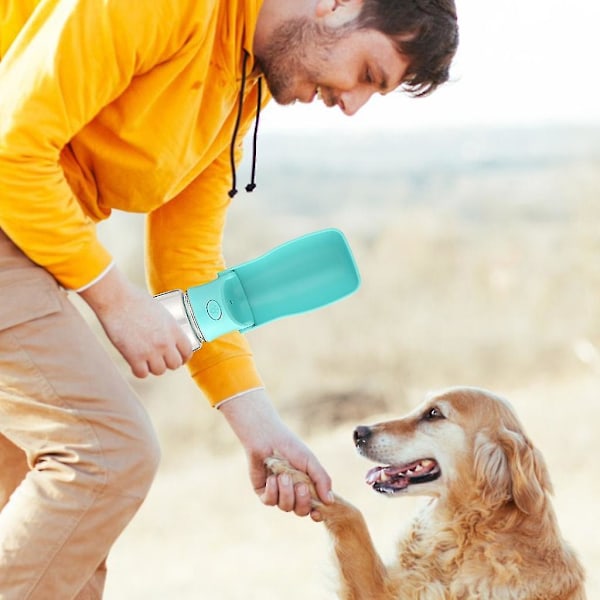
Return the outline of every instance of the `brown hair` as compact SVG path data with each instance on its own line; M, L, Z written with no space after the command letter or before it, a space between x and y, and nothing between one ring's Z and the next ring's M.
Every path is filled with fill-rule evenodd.
M359 15L353 24L360 29L374 29L390 37L400 53L410 58L410 64L401 87L413 96L419 97L428 95L444 82L448 81L450 65L458 47L458 27L456 10L454 0L364 0L363 6Z

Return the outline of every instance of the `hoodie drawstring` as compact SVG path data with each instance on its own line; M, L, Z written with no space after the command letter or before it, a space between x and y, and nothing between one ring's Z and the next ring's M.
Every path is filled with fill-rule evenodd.
M248 52L244 51L242 70L242 78L239 95L237 115L230 146L230 161L232 180L232 186L228 193L229 197L232 198L236 195L238 191L236 187L237 180L235 158L235 147L241 121L246 80L246 73L247 63L249 55ZM257 105L253 137L252 156L251 181L245 188L247 192L252 192L256 187L255 179L256 169L257 143L257 138L262 97L262 76L258 78L257 100Z
M262 97L262 77L258 77L257 100L257 104L256 113L253 136L252 153L251 181L245 188L246 192L251 192L256 188L255 177L256 171L257 139L261 107Z

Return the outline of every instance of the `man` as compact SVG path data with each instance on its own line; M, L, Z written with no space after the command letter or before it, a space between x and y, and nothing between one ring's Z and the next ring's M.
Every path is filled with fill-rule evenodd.
M352 115L375 93L387 93L400 86L416 95L428 93L445 81L458 38L453 0L179 0L3 0L0 4L0 323L0 554L0 596L1 600L101 598L108 550L144 499L158 465L158 446L146 413L65 295L67 289L80 295L93 310L107 335L139 378L186 364L207 399L223 413L247 453L252 484L264 503L305 516L311 511L306 487L294 488L287 478L266 478L262 460L276 449L312 478L323 501L331 496L331 480L310 450L283 424L269 399L243 336L233 333L204 346L192 356L189 342L168 313L146 292L129 283L95 235L94 224L116 209L147 213L147 270L152 293L197 285L211 279L224 268L221 241L227 206L236 189L235 164L239 161L241 139L271 95L279 103L311 102L315 97Z

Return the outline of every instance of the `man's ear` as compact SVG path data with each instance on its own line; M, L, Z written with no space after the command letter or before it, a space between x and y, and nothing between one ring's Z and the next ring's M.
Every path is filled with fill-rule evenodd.
M318 0L316 7L315 14L316 18L326 25L332 27L337 27L345 24L355 19L362 9L363 0Z

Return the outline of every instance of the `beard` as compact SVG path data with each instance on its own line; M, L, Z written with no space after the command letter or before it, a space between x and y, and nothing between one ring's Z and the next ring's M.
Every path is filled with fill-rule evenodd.
M321 66L326 63L329 55L336 42L342 37L346 28L327 28L320 25L308 18L293 18L280 25L272 34L262 54L256 57L257 63L261 70L273 99L280 104L292 104L296 99L294 92L295 84L299 81L306 81L314 83L316 90L321 72Z

